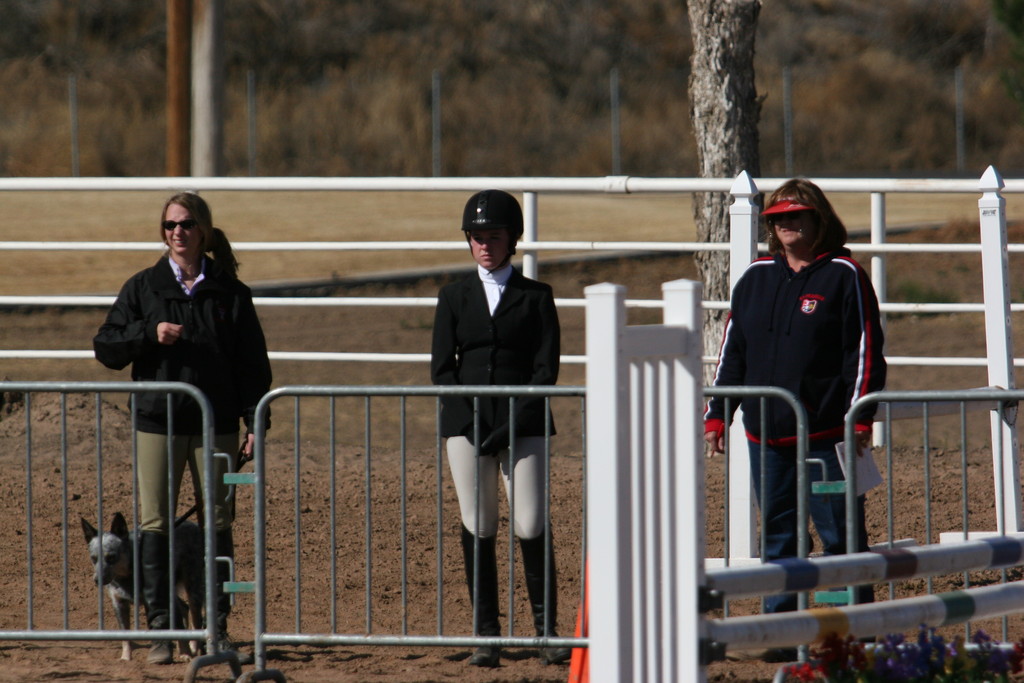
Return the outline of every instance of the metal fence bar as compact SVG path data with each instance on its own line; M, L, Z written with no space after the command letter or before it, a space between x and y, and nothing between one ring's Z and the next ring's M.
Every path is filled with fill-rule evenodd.
M34 382L4 381L0 384L0 393L23 394L25 405L25 472L27 604L26 609L26 628L0 630L0 640L39 641L204 640L212 654L216 637L216 623L211 618L205 628L177 629L154 631L138 628L138 606L135 607L134 628L123 630L104 628L103 590L98 590L97 607L100 629L72 628L69 615L71 600L68 587L69 564L68 555L68 485L67 394L91 394L95 396L96 467L97 511L99 522L103 521L104 477L102 394L110 393L135 395L144 392L186 395L198 404L203 414L205 460L208 468L207 476L212 477L211 445L212 441L212 413L208 399L192 385L174 382ZM60 407L59 423L61 432L56 453L62 468L59 519L62 526L61 628L38 628L36 624L36 605L39 599L35 591L36 571L35 561L35 465L32 424L34 396L44 393L59 393ZM216 609L213 565L211 561L206 563L207 584L205 597L206 609L211 615ZM207 523L204 541L206 556L212 558L215 540L212 523ZM204 504L212 522L212 490L206 488ZM135 496L135 448L133 439L132 451L133 505ZM236 665L238 656L231 653ZM133 566L139 567L137 556ZM196 660L199 667L205 663Z
M437 423L441 396L506 399L543 398L585 397L583 387L484 386L434 387L368 386L282 386L266 394L257 407L255 421L260 426L273 403L291 397L295 403L295 434L308 418L300 408L300 401L318 397L330 399L332 419L338 400L351 399L363 401L362 427L363 469L360 475L366 490L360 498L363 510L364 562L364 632L360 634L337 632L338 620L330 618L330 633L311 630L304 615L308 608L296 598L294 632L276 632L267 626L268 565L266 539L269 514L266 487L266 433L262 427L257 427L254 460L254 519L255 583L254 653L257 670L267 671L266 646L290 644L336 645L474 646L487 645L530 648L586 645L586 638L516 636L511 615L507 636L465 636L444 634L444 625L441 563L442 527L442 447ZM408 566L413 553L408 544L411 530L406 503L409 479L407 456L411 410L408 403L416 398L432 400L435 445L437 530L434 535L437 545L436 634L415 633L409 621L410 590L412 579ZM400 575L395 608L386 614L379 613L374 545L374 528L386 512L372 494L380 453L374 442L375 422L383 413L375 404L385 398L397 399L398 425L391 436L398 438L397 474L403 498L394 502L398 517L394 527L402 537L396 540ZM300 490L302 459L297 456L290 459L294 471L296 529L301 515ZM294 570L298 581L305 571L298 549ZM393 617L393 631L377 625L384 616ZM311 448L307 437L300 442L296 435L294 450ZM333 427L330 433L332 460L338 456L333 444L336 437ZM331 534L331 556L337 553L337 536ZM361 416L350 413L356 425ZM544 440L550 455L550 436ZM550 496L550 481L544 487ZM336 485L332 466L332 488ZM322 607L334 614L333 607ZM295 536L296 547L302 542Z
M1011 435L1015 435L1018 404L1024 396L1024 390L992 387L960 390L910 391L885 391L872 393L856 401L847 413L846 421L847 475L850 479L847 489L855 489L856 483L854 431L857 417L874 406L882 407L882 413L891 419L897 419L897 412L909 415L920 415L922 419L923 448L926 455L930 446L929 432L930 426L929 417L933 409L939 414L948 414L950 405L962 405L961 413L975 410L966 406L980 406L993 412L993 421L1006 425ZM998 533L1010 533L1021 521L1015 515L1019 515L1019 478L1016 483L1004 481L1005 472L1018 472L1019 462L1016 452L1009 456L1010 461L1005 463L998 456L1004 452L1004 429L993 430L992 444L996 519ZM926 542L933 542L929 514L926 529ZM925 465L925 487L929 485L927 459ZM908 409L914 403L922 406L920 412ZM847 530L856 533L855 525ZM848 539L848 543L856 540L855 536ZM847 498L854 492L847 490Z

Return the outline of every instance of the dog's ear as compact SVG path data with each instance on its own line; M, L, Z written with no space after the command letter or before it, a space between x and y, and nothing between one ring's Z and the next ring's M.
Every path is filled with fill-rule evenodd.
M98 535L97 529L93 526L83 517L81 519L81 523L86 543L88 543L94 538Z
M111 525L111 532L117 536L121 537L125 537L129 534L126 520L121 512L116 512Z

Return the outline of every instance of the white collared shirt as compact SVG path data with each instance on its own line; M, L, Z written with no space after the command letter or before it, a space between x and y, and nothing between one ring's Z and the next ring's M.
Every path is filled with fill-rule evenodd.
M490 272L478 265L478 274L483 284L488 303L489 309L492 316L497 307L503 293L508 280L512 273L513 267L510 263L494 272Z
M200 273L194 281L191 288L186 285L183 277L183 273L179 265L173 259L169 258L168 259L175 277L182 289L188 296L192 296L192 292L197 285L204 279L205 267L205 256L201 260Z

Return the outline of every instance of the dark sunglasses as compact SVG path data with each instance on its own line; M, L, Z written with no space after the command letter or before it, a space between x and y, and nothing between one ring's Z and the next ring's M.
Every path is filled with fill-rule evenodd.
M175 221L167 220L163 221L161 225L165 231L172 231L179 225L185 230L190 230L194 228L198 225L198 221L192 218L179 221Z
M765 217L766 225L773 226L779 223L798 220L801 218L800 214L805 213L804 211L793 211L795 212L790 212L773 215Z

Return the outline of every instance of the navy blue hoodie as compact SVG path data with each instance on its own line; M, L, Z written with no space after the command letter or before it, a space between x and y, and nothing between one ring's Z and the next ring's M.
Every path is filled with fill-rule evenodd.
M771 386L785 388L798 397L807 410L810 439L842 438L846 412L852 403L864 395L885 388L886 369L877 298L865 271L851 258L849 249L842 248L821 256L798 272L791 270L782 254L756 260L748 267L734 289L715 379L714 386ZM795 444L795 415L785 402L775 398L766 402L766 434L761 434L761 398L743 398L742 403L744 424L749 440L780 446ZM724 430L724 398L710 399L705 415L705 431ZM857 416L857 431L870 429L874 411Z

